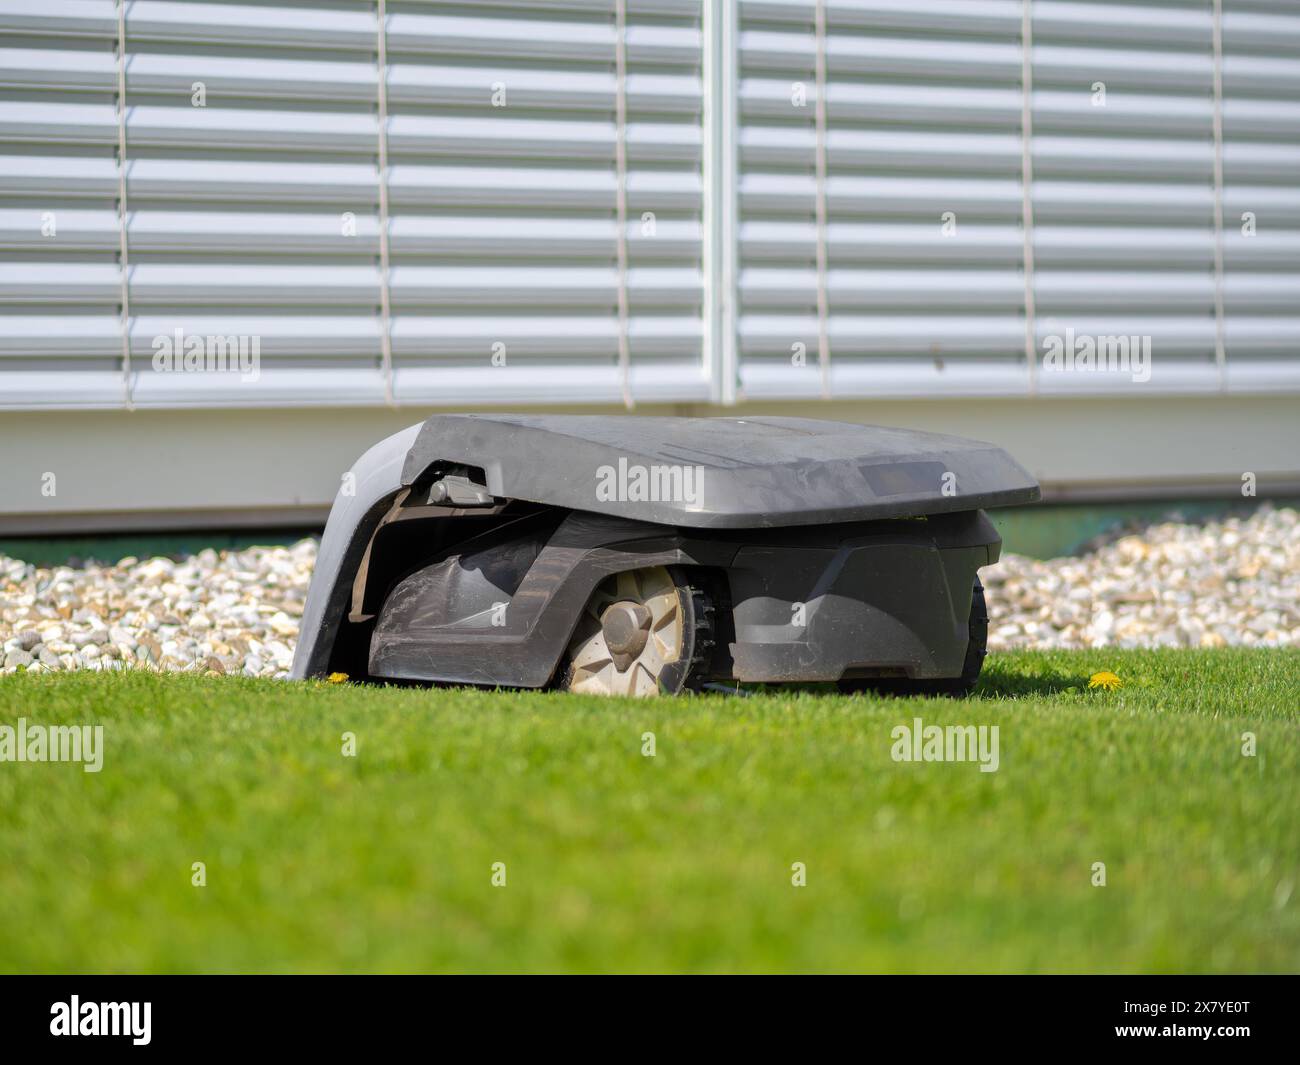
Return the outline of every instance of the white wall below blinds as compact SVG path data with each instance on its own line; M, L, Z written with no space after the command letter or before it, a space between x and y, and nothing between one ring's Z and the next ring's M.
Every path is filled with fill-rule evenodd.
M0 0L0 408L656 403L746 399L1300 391L1300 5L1284 0L742 0L389 1L316 3L126 2L112 0ZM1150 336L1152 377L1053 370L1044 359L1054 336ZM183 336L258 337L260 375L155 372L156 339Z

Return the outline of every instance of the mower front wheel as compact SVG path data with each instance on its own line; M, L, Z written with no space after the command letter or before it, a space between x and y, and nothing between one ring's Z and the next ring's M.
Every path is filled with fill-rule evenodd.
M643 696L676 694L698 685L705 671L713 645L713 608L710 599L683 568L658 566L616 573L601 582L591 596L572 637L558 687L580 694Z

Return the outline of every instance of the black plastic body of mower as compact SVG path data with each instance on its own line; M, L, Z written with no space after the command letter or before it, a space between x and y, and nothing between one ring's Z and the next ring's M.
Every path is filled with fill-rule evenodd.
M557 686L580 692L642 695L681 691L710 681L776 683L838 682L842 687L961 693L973 687L984 656L988 622L977 570L999 558L1000 539L982 508L1034 501L1040 495L1036 481L1001 449L974 441L912 431L792 418L660 418L585 416L441 415L388 438L361 457L331 510L305 612L292 674L531 688Z

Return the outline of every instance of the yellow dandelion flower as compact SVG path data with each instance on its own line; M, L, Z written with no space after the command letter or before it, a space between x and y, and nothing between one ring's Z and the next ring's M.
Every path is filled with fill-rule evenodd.
M348 674L341 672L334 672L329 675L327 679L329 683L336 684L346 682L349 678Z
M1088 685L1089 689L1101 688L1110 692L1119 689L1123 683L1117 675L1108 671L1102 671L1091 675Z

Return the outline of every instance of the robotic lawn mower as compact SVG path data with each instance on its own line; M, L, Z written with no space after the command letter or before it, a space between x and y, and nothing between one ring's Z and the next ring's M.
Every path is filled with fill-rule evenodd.
M380 442L359 460L331 509L303 619L292 675L304 679L342 671L354 679L559 689L588 693L642 695L680 692L711 681L782 683L838 682L842 689L963 694L973 687L984 659L988 622L977 570L997 560L1002 542L982 508L1036 501L1039 485L1013 459L993 445L930 433L794 418L669 418L613 416L438 415Z

